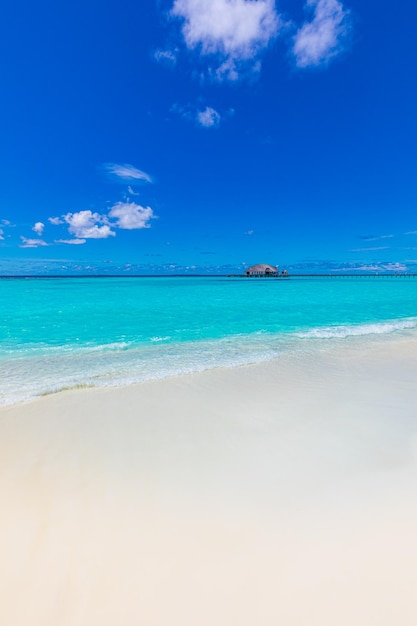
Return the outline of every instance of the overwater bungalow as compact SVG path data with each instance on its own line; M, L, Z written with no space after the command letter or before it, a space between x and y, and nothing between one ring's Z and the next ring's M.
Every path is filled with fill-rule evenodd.
M266 264L257 264L248 268L245 272L245 276L250 277L266 277L277 276L279 275L278 268L274 266Z

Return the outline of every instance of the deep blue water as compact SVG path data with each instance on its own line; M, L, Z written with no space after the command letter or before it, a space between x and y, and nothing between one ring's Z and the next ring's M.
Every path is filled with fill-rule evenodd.
M118 385L221 366L230 366L276 358L289 350L312 350L317 345L354 336L368 337L409 331L417 326L417 280L408 278L372 278L252 279L213 277L158 278L66 278L0 279L0 404L12 403L64 388L80 385Z

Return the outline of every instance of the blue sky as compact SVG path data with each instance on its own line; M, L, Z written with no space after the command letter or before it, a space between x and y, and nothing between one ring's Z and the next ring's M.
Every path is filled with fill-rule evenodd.
M223 273L262 261L299 271L354 269L417 271L417 157L416 2L406 0L396 8L383 0L161 0L58 3L46 0L34 3L24 0L18 5L10 3L3 10L0 37L2 76L0 167L0 274L115 273Z

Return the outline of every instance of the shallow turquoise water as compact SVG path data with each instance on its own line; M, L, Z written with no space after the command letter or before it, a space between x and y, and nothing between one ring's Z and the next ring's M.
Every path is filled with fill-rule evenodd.
M274 358L289 350L310 351L317 345L354 336L368 337L417 328L417 280L407 278L255 279L205 277L159 278L106 278L0 279L0 403L6 404L27 399L65 387L85 384L116 385L200 370L221 365L231 366Z

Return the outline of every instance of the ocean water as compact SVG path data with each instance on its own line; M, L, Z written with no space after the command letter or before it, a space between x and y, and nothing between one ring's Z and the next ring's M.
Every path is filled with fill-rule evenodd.
M269 360L296 351L301 357L315 350L356 340L417 332L417 280L410 278L328 278L250 279L217 277L95 278L48 278L0 279L0 404L12 404L68 388L87 386L114 386L194 372L220 366L235 366Z

